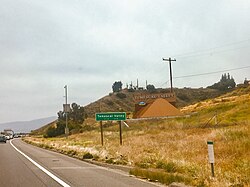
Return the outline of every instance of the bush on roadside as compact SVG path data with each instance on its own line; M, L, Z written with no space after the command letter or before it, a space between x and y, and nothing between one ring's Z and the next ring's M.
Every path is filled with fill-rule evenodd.
M172 162L167 162L159 161L158 163L157 161L156 168L160 169L164 169L165 171L170 173L174 173L176 172L178 168L177 164L176 164Z
M92 159L93 157L94 156L90 153L88 152L83 155L83 159Z
M61 135L65 133L65 124L60 123L58 122L56 126L50 126L46 132L45 131L44 137L46 138L51 137L55 137Z
M149 180L153 181L157 181L168 185L174 182L180 182L189 184L190 183L190 179L178 174L167 173L165 172L154 170L149 170L137 168L134 168L130 170L130 174L133 175L143 178L149 179Z

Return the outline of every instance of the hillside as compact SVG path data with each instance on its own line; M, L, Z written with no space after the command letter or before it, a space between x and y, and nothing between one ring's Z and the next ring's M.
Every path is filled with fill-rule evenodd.
M85 111L86 112L88 117L94 117L95 112L101 112L99 111L106 112L120 111L133 112L134 110L134 104L133 95L138 93L149 92L146 90L142 90L144 91L137 90L133 92L129 92L129 91L125 89L118 93L111 93L108 95L84 107ZM175 92L177 97L177 101L176 106L179 108L205 100L217 97L225 93L214 89L202 88L195 89L191 88L175 88L174 91ZM170 90L168 89L157 89L153 92L159 93L163 93L170 92ZM233 90L228 90L231 91Z
M89 125L93 128L84 130L77 134L72 135L67 138L61 137L56 138L28 137L25 141L44 148L48 148L83 160L87 154L96 161L113 164L122 165L127 165L133 167L130 172L131 174L154 181L158 181L167 185L173 182L179 182L194 186L212 187L245 186L250 186L250 181L248 176L250 176L250 140L249 136L250 132L250 87L246 88L240 88L216 98L206 100L182 108L181 110L187 114L191 114L190 117L186 117L174 119L128 120L129 129L123 125L123 146L119 145L119 129L117 123L104 123L104 146L100 146L100 131L98 123L93 120L95 119L84 121L85 125ZM207 143L208 139L214 141L215 157L215 178L211 178L211 171L207 156ZM213 118L216 113L217 121Z
M45 134L49 127L51 126L55 126L57 121L55 118L53 121L49 121L51 122L43 126L40 126L39 128L32 130L30 134L33 135Z
M210 110L212 109L218 111L221 107L221 109L225 109L224 108L220 106L226 106L231 105L231 108L235 110L237 108L238 111L240 107L245 106L245 105L250 107L250 105L248 105L250 100L249 101L250 86L246 87L248 88L242 88L236 89L233 91L223 95L209 100L203 101L198 102L194 104L188 106L182 107L181 111L185 113L197 112L203 110Z

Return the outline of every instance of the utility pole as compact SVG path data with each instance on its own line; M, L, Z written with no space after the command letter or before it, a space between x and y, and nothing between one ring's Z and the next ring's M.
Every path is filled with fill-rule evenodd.
M66 122L65 133L67 139L69 133L68 124L68 110L69 110L67 98L68 97L67 94L67 85L65 85L64 89L65 87L65 105L64 109L66 118Z
M172 59L169 57L168 59L162 58L163 61L169 61L170 75L170 81L171 89L171 93L173 93L173 89L172 76L172 70L171 63L172 61L176 61L176 59Z

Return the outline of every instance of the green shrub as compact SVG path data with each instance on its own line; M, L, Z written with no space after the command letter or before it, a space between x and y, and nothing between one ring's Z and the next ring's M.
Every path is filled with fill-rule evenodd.
M58 122L56 126L57 127L51 126L49 127L44 136L46 138L51 137L55 137L61 135L65 133L65 124L60 123Z
M136 166L141 168L145 168L145 169L150 167L151 165L151 164L144 162L139 162L135 163Z
M182 100L187 102L191 100L190 99L185 93L180 93L176 95L178 96L177 97Z
M116 96L121 99L123 99L127 97L126 94L122 93L117 93Z
M83 125L80 130L80 134L81 133L85 131L91 131L95 129L95 127L90 125Z
M110 164L114 164L114 159L112 158L110 158L105 161L105 162Z
M68 150L67 153L67 155L73 156L77 154L77 151L73 150Z
M153 170L149 170L137 168L134 168L130 170L130 174L133 175L138 176L140 177L149 179L153 181L158 181L164 184L166 184L168 185L174 182L179 182L190 183L191 180L181 175L175 174L171 174L160 171Z
M156 168L161 169L163 169L167 172L172 173L176 172L178 167L177 164L176 164L173 162L166 162L168 163L161 161L159 161L158 163L157 161Z
M92 159L93 157L93 155L92 154L88 152L89 153L85 153L83 156L83 159Z

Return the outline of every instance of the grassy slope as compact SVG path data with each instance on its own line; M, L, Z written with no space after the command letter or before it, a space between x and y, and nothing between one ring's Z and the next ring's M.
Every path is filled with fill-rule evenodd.
M33 137L28 140L47 148L57 149L64 153L74 155L80 158L87 153L91 153L96 160L117 164L123 164L135 166L137 167L131 171L132 174L157 180L163 183L168 184L174 181L183 182L190 185L199 186L250 186L250 140L249 136L250 132L250 94L249 88L243 88L214 99L205 101L183 108L183 112L190 113L194 113L191 117L185 118L158 120L142 121L128 121L130 128L123 127L123 146L119 146L119 133L117 124L106 124L104 131L104 147L100 146L100 134L98 126L93 120L89 119L86 123L95 126L95 130L84 132L80 134L70 136L67 140L64 138L56 138L46 139ZM206 140L213 140L215 152L215 178L211 178L210 166L208 162ZM210 120L216 113L218 125L215 125L215 119Z
M95 102L89 104L89 105L85 106L85 110L88 116L93 117L95 113L100 111L100 107L102 112L119 111L120 109L123 111L129 112L133 112L134 111L134 107L133 94L137 93L146 92L148 92L146 90L142 91L129 92L123 89L121 93L125 94L126 98L119 98L116 93L110 93L109 95L104 97L100 99ZM204 88L194 89L189 88L185 88L181 89L175 88L174 90L176 94L177 98L177 107L181 107L196 103L197 102L205 100L205 99L214 98L223 94L223 93L217 90ZM165 89L158 89L154 92L168 92L171 90Z
M50 126L55 126L57 121L57 120L54 121L46 125L41 127L41 128L34 130L31 132L31 135L38 135L45 134L45 133L48 129Z

